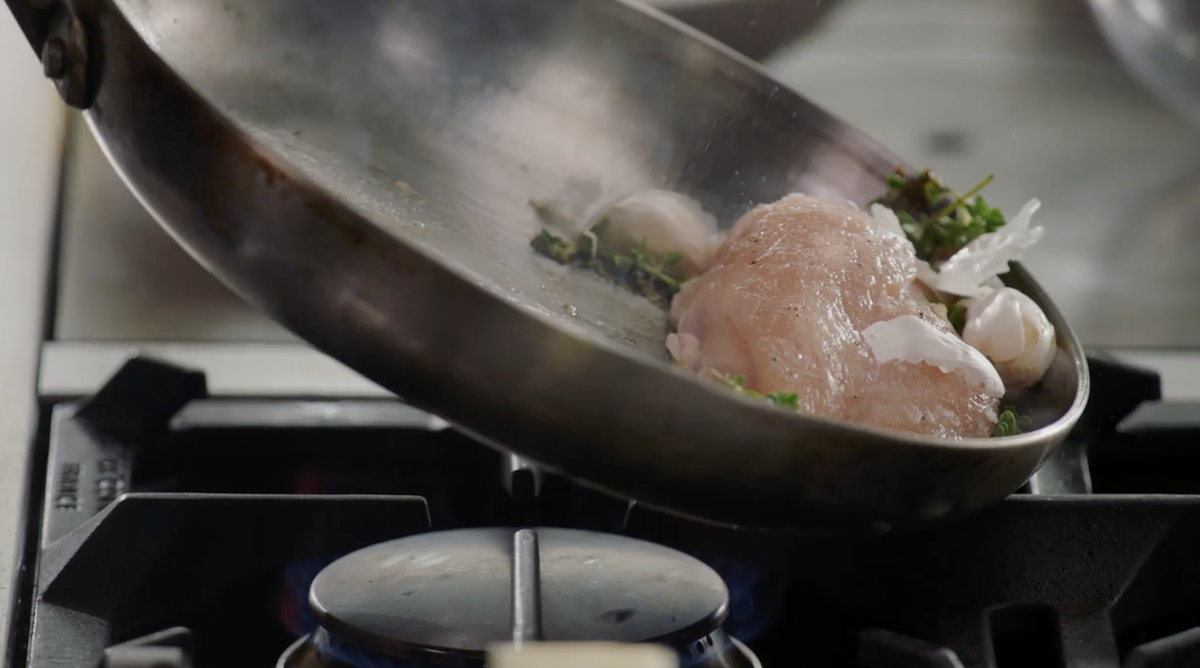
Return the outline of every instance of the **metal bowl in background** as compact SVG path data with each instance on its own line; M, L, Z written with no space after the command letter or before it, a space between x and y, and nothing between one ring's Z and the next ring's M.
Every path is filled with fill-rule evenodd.
M1192 0L1089 0L1092 10L1102 31L1120 58L1138 80L1166 104L1195 123L1200 124L1200 4Z

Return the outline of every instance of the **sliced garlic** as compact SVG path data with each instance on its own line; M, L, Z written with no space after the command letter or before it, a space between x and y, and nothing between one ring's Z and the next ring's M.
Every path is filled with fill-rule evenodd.
M1004 396L1005 385L993 364L981 352L950 332L944 331L914 315L903 315L890 320L877 322L867 327L862 334L879 365L893 360L916 364L921 363L936 367L946 374L956 369L963 371L968 381L980 385L987 396L996 398Z
M1030 227L1032 214L1040 208L1040 200L1032 199L1024 205L1013 219L996 231L979 236L938 266L933 288L940 292L966 297L982 296L990 292L989 282L1008 271L1010 262L1019 260L1023 255L1024 251L1036 244L1044 234L1044 227Z
M1005 287L981 296L963 300L966 307L966 322L963 332L963 340L982 353L993 363L1008 387L1028 387L1037 383L1050 367L1056 353L1056 340L1055 329L1039 306L1026 295L1012 288Z

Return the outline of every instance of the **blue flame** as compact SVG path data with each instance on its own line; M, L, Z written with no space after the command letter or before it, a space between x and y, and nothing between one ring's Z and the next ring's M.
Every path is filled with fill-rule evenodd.
M728 634L744 642L752 641L771 627L780 613L786 596L787 572L785 568L771 568L772 562L744 561L719 558L710 558L703 560L721 575L729 591L729 615L723 627Z
M308 602L309 591L314 578L329 564L333 562L334 558L322 558L292 564L283 570L283 579L285 594L282 603L281 620L286 628L297 637L308 634L318 627L317 621Z
M755 557L747 560L739 560L690 551L691 555L715 570L723 579L729 591L729 614L723 627L728 634L743 642L750 642L769 629L777 619L784 602L790 573L788 550L780 544L772 549L759 549ZM576 495L571 501L576 505L573 514L575 528L595 530L616 534L626 534L625 518L591 512ZM652 536L636 536L641 539L656 542Z

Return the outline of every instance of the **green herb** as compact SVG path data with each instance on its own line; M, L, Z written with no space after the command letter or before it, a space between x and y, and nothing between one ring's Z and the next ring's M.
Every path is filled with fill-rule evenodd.
M730 388L739 393L752 398L765 400L773 405L794 410L798 410L798 397L795 393L775 392L771 392L763 394L753 390L746 389L744 385L745 381L744 376L733 377L724 376L723 380Z
M671 298L679 289L686 276L678 266L682 256L676 252L669 252L660 257L647 250L644 239L639 248L632 249L627 253L609 253L601 251L599 241L607 226L607 220L598 223L572 243L543 229L529 244L537 252L562 264L588 268L603 277L630 288L664 308L668 306Z
M771 392L764 395L767 401L777 406L798 410L798 396L794 393Z
M1022 433L1022 428L1029 427L1032 423L1032 419L1027 416L1018 416L1015 406L1008 406L1003 409L998 418L997 423L993 432L993 437L999 437L1015 435Z
M946 304L947 312L947 318L957 332L961 335L965 326L967 315L967 310L965 305L961 302Z
M875 201L892 209L897 215L919 258L931 262L945 260L973 240L986 233L993 232L1006 224L1006 220L999 210L990 206L979 193L993 180L990 175L962 195L955 194L927 170L912 178L906 177L902 169L886 178L888 191Z
M604 218L591 227L591 233L598 239L605 233L610 223L609 219Z
M531 247L536 251L562 264L567 264L574 261L579 252L578 246L543 230L531 242Z

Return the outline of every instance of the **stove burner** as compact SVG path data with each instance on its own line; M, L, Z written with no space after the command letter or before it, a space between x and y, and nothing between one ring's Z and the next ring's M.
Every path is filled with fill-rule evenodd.
M288 650L292 656L322 654L326 664L377 665L391 658L398 665L423 664L436 657L437 664L481 665L489 645L527 641L588 641L651 642L670 646L680 653L682 666L755 666L753 655L719 628L727 615L728 590L718 574L695 558L663 546L621 536L558 528L523 530L488 528L427 533L382 543L349 554L324 569L313 582L309 600L321 627L308 639L308 648ZM297 665L285 655L280 665Z

